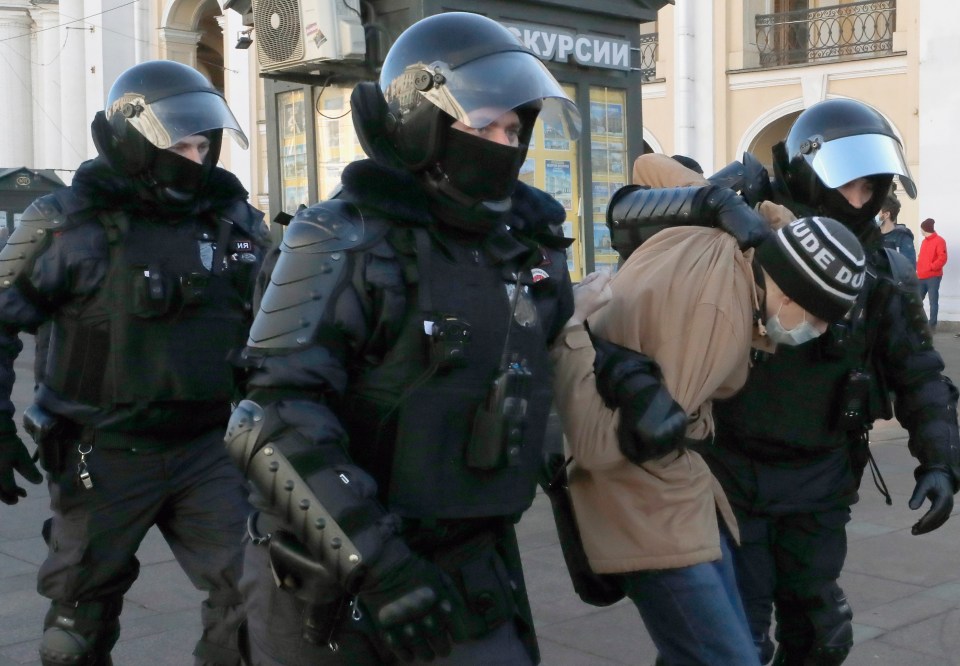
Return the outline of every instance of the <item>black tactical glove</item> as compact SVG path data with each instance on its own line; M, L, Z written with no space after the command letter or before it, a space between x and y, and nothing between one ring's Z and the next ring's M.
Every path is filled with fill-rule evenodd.
M460 623L460 607L455 605L456 594L443 571L438 567L408 552L394 564L381 573L376 564L365 577L358 597L371 618L385 644L401 661L410 662L415 659L427 661L450 654L454 637L463 635Z
M25 446L17 433L16 426L10 414L4 414L0 419L0 501L8 505L16 504L21 497L26 497L27 491L16 484L14 473L15 469L25 480L38 485L43 479L42 475L32 460Z
M773 232L762 217L746 203L742 197L731 189L714 186L707 186L704 190L703 208L713 217L715 225L733 236L742 250L756 247Z
M620 409L619 446L622 454L633 463L638 465L666 454L680 447L688 421L687 414L672 398L662 383L661 371L653 360L642 354L599 338L591 333L595 354L594 369L598 392L608 408Z
M954 502L954 488L951 474L945 466L932 465L928 466L922 465L914 471L916 482L915 488L908 505L911 510L917 510L922 506L925 499L929 498L931 502L931 508L912 526L911 533L915 535L925 534L938 528L948 519L952 511Z

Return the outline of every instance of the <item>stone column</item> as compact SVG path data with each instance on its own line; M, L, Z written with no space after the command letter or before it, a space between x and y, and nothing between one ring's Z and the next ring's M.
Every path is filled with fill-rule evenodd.
M63 102L60 71L61 43L58 39L59 32L56 27L60 21L60 14L49 5L40 5L31 10L36 32L36 57L38 74L34 91L33 122L35 154L35 167L42 169L59 169L64 167L61 157L61 145L66 141L72 140L64 137L61 132L60 121Z
M82 21L67 22L84 16L84 0L60 0L59 6L60 12L59 21L60 27L57 33L58 44L62 46L58 60L60 72L60 150L61 168L74 169L83 161L89 157L87 146L91 118L87 115L86 90L87 76L85 46L87 32Z
M33 143L33 122L31 114L34 94L32 81L31 32L34 26L29 11L30 4L24 0L17 2L0 2L0 89L3 93L3 110L5 122L0 135L0 167L35 167Z

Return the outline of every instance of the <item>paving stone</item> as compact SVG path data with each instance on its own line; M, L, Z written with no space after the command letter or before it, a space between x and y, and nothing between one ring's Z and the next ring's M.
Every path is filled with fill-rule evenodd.
M932 658L948 660L956 653L958 639L957 612L938 615L900 628L888 631L883 636L882 642L905 649L915 650Z
M955 603L922 595L914 595L892 601L886 604L856 614L856 619L859 624L876 627L889 630L908 626L935 616L948 613L955 608Z

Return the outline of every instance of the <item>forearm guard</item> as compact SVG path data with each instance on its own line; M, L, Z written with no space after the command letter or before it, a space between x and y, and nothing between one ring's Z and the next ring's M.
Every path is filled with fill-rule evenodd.
M283 522L284 526L331 575L344 589L352 589L366 567L383 552L385 542L396 532L396 526L375 501L375 484L362 470L350 465L317 467L317 455L312 455L308 447L285 454L276 443L264 442L265 412L260 406L249 400L242 400L234 411L224 440L229 454L253 486Z
M702 211L699 205L705 191L710 186L649 189L642 186L625 186L615 193L607 209L607 223L610 233L612 247L625 259L638 247L656 233L669 227L690 225L713 226L713 218L701 218Z
M763 219L733 190L712 185L705 186L657 189L646 189L633 186L622 188L614 196L608 208L608 224L611 235L611 244L625 260L638 246L663 229L676 226L693 225L720 228L735 238L741 250L759 246L771 232Z
M950 475L954 493L960 488L960 431L958 431L957 410L958 390L949 378L943 377L942 381L946 384L949 392L949 399L946 406L937 408L927 407L921 414L922 421L915 433L911 433L908 445L911 452L920 463L919 471L934 469L942 469Z

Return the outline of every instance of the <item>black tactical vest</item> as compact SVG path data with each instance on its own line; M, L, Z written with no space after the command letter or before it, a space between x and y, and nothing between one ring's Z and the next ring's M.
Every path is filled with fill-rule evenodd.
M253 243L225 221L184 220L176 224L114 216L101 216L109 241L109 270L102 287L92 300L59 309L54 318L45 383L64 398L102 408L170 402L222 402L227 405L232 398L235 384L228 353L243 346L250 310L245 298L249 267L255 265Z
M851 436L858 436L868 424L879 418L892 418L885 382L871 349L891 287L888 267L873 253L869 262L866 282L848 318L830 326L824 335L811 342L794 347L778 345L776 353L765 356L752 366L747 384L731 399L714 402L714 408L718 443L770 461L800 460L849 446ZM850 399L852 374L867 373L870 379L862 410L861 427L852 430L845 428L841 418L843 407Z
M418 231L416 281L408 284L407 315L398 339L380 362L364 369L357 377L346 400L345 421L350 432L352 457L378 479L383 501L394 511L407 518L444 519L520 514L532 501L552 395L545 327L552 324L562 266L558 263L522 270L531 253L518 243L514 256L496 262L484 250L453 242L441 244L427 240L426 232ZM499 397L493 387L498 377L506 390Z

